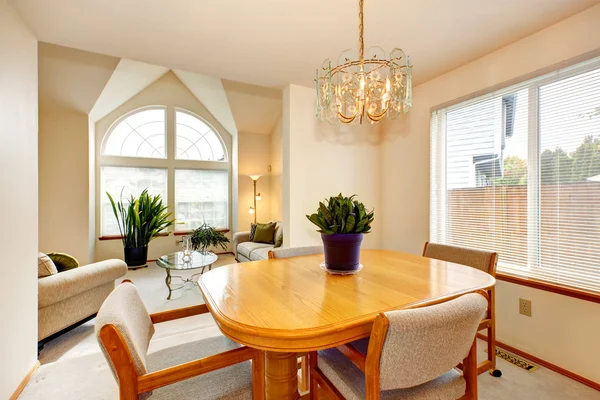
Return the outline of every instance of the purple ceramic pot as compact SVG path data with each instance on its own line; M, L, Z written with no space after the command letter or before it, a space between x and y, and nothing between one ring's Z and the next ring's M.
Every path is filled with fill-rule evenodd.
M352 234L333 234L331 235L321 234L322 239L324 246L324 252L325 262L328 269L340 271L353 271L358 270L360 258L360 249L363 238L363 233L356 233Z

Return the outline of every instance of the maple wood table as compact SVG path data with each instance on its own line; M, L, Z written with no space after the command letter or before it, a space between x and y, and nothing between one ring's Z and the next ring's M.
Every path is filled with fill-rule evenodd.
M228 265L202 275L198 282L208 307L221 330L227 337L239 343L266 351L266 399L294 400L298 398L297 381L297 352L307 352L331 347L368 336L375 318L379 313L391 310L426 306L446 301L463 294L490 288L496 284L493 277L479 270L465 266L404 253L380 250L362 250L361 255L362 270L354 275L341 276L328 274L319 267L324 255L317 255L259 261Z

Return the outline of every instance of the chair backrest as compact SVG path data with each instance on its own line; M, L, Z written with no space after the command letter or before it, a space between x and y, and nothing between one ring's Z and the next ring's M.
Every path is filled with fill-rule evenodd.
M320 254L324 252L323 246L303 246L305 247L283 248L278 248L272 249L269 253L269 258L277 259L280 258L286 258L298 256L302 256Z
M384 313L389 321L387 333L381 352L380 365L380 389L385 390L406 388L422 384L443 375L459 364L466 358L475 339L477 328L487 309L487 299L480 294L472 293L444 303L421 308L393 311ZM367 358L378 352L369 348Z
M436 259L455 263L469 266L483 271L495 277L496 273L496 268L498 256L496 252L482 251L463 247L426 242L422 256Z
M146 364L146 357L149 344L155 330L149 314L135 286L129 282L124 282L116 287L112 293L107 297L97 314L95 326L96 337L116 379L118 380L115 367L112 362L108 352L100 338L100 332L103 327L107 325L113 325L118 331L124 339L134 363L138 375L142 375L147 373Z

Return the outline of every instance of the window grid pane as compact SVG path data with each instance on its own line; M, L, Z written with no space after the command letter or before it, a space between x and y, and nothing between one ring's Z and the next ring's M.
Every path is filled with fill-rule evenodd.
M109 133L103 151L103 155L116 156L165 159L165 144L166 140L165 123L165 109L161 108L159 109L146 109L135 113L128 116L117 124Z
M102 236L117 235L121 235L108 197L105 192L110 193L116 203L122 198L127 203L131 196L139 196L144 189L148 189L149 194L154 195L160 195L163 201L163 204L167 204L167 169L126 167L117 167L103 166L101 169L101 232Z
M185 231L195 229L205 223L215 228L228 228L228 200L229 196L228 181L228 171L220 170L201 170L175 169L175 182L176 214L177 222L175 226L176 231Z
M176 158L179 159L205 161L226 161L225 150L217 134L207 124L191 114L184 112L176 111Z

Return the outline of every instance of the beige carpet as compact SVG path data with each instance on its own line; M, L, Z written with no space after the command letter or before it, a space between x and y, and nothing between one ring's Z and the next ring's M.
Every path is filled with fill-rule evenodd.
M90 321L46 345L40 356L41 365L20 397L21 400L40 399L80 400L107 400L118 399L117 386L96 342L93 325L94 321ZM600 400L600 393L554 372L541 367L533 372L527 372L503 360L498 360L498 366L504 374L501 378L495 378L486 373L479 377L479 399L486 400ZM151 262L149 268L128 272L126 278L132 280L138 288L150 312L155 312L197 304L204 302L198 288L194 285L188 283L184 289L173 292L172 300L166 300L168 292L164 284L165 271ZM157 325L156 333L150 345L150 352L221 334L210 315L202 315ZM221 266L235 262L232 255L221 256L215 266ZM486 356L483 350L485 343L479 342L481 360Z

